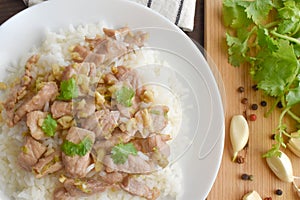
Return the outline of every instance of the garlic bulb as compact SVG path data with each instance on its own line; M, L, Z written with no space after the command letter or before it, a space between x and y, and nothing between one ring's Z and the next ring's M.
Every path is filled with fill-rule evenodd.
M245 195L244 195L242 200L262 200L262 199L259 194L255 191L251 191L253 192L250 192Z
M246 120L243 115L236 115L232 117L230 125L230 137L233 150L234 154L233 155L233 161L235 161L239 151L240 151L244 148L248 141L249 135L249 129L248 124Z
M279 179L286 182L293 182L294 180L292 164L289 158L285 153L281 152L281 155L279 156L275 156L266 158L267 163L270 168Z
M287 146L296 156L300 157L300 138L296 136L299 136L299 133L295 132L296 133L291 133L292 139L291 137L288 143L287 142Z

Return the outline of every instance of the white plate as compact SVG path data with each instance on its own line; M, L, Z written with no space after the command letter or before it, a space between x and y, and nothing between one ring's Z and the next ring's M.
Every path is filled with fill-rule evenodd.
M183 172L183 180L182 184L183 195L180 199L184 200L189 199L205 199L209 192L216 178L220 164L223 151L224 139L224 115L221 97L216 81L210 68L203 56L194 44L181 30L159 14L143 6L129 1L115 0L52 0L29 8L19 13L0 26L0 81L4 79L5 75L5 68L32 48L40 43L45 35L46 28L56 31L60 28L66 28L70 23L75 25L103 21L116 27L127 25L133 29L144 29L150 33L150 39L148 43L150 47L164 50L166 60L175 68L173 69L177 74L179 79L182 79L189 92L190 98L186 99L180 99L181 103L190 104L189 108L184 110L185 114L190 117L188 122L183 121L182 132L188 135L194 141L186 147L183 153L176 161L179 162ZM0 200L6 197L0 194ZM187 134L185 129L190 130Z

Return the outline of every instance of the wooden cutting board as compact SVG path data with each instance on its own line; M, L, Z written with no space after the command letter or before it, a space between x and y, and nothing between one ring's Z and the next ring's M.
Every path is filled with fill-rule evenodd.
M205 48L212 59L217 66L223 80L225 91L224 98L226 102L225 143L224 151L221 166L215 183L207 199L210 200L240 200L245 193L255 190L261 195L262 199L272 196L272 200L293 200L300 199L295 192L291 183L286 183L279 180L270 170L267 165L265 160L262 156L271 146L273 142L271 136L277 125L279 116L278 108L272 115L267 118L264 117L264 113L270 108L272 100L265 97L265 95L258 91L254 91L252 88L253 83L250 79L249 72L249 68L245 66L239 68L235 68L229 65L227 61L227 49L225 39L225 29L222 24L222 0L205 0ZM257 121L248 121L250 130L249 144L246 152L242 152L242 155L246 154L245 164L239 164L231 162L232 156L232 151L229 136L229 126L232 115L243 114L246 110L247 116L253 113L257 115ZM295 176L300 176L300 158L296 157L287 149L283 150L291 158ZM253 175L253 181L245 181L240 178L243 173L245 173ZM259 106L257 110L251 110L249 105L257 103ZM280 189L284 192L280 197L274 193L276 189ZM245 87L245 92L241 93L237 92L237 88L241 86ZM241 103L241 98L248 98L249 103L245 105ZM260 106L261 100L266 100L268 104L264 107ZM300 180L297 184L300 185Z

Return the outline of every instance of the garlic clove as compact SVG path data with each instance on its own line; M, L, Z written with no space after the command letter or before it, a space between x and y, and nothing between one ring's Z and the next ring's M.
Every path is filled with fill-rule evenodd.
M299 136L299 133L297 132L293 133L291 133L292 139L291 137L288 143L287 144L287 148L288 146L289 150L293 152L296 156L300 157L300 138L296 136Z
M262 200L262 199L259 194L255 191L251 191L253 192L250 192L244 195L242 200Z
M266 158L267 163L270 168L277 177L281 180L287 182L293 182L294 179L293 172L292 164L288 156L284 153L280 151L281 153L281 155L279 156L275 156Z
M232 117L230 125L230 137L233 150L234 154L233 157L233 161L235 161L239 151L240 151L244 148L248 141L249 135L249 129L248 124L244 116L242 115L236 115Z

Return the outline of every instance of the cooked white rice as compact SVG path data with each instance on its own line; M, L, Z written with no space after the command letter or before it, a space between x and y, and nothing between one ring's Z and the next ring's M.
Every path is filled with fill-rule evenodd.
M23 133L27 131L25 123L20 123L11 129L3 122L1 122L0 137L0 188L9 199L28 200L52 199L52 195L55 188L58 183L58 176L50 175L40 179L35 178L33 174L25 171L18 166L17 159L23 140ZM94 37L98 34L102 34L102 30L103 24L98 23L75 27L71 25L67 30L61 30L57 33L48 31L45 40L41 46L35 49L19 61L10 71L8 80L13 80L12 77L20 77L24 72L24 65L29 56L38 52L41 56L38 64L41 70L51 70L51 65L56 64L66 66L70 63L69 47L76 44L84 42L85 36ZM151 188L155 186L159 188L161 192L160 199L178 199L181 193L181 182L182 176L180 166L175 164L164 169L147 176L140 176L139 179L143 179L147 185ZM147 64L162 63L156 53L151 51L145 51L129 56L121 61L133 67ZM126 199L135 200L143 198L130 195L122 190L116 191L108 190L104 192L88 198L89 199L114 200ZM178 101L170 98L167 104L171 109L169 118L174 120L168 126L168 134L171 129L173 134L179 127L171 128L176 125L180 127L180 111ZM3 93L0 94L2 102L7 94Z

